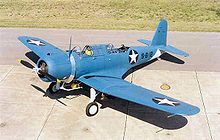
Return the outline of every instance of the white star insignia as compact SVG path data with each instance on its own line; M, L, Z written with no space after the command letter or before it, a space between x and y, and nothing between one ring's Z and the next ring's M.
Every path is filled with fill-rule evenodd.
M34 40L30 39L26 41L30 44L33 44L38 46L42 46L46 45L42 42L38 40Z
M155 98L153 99L160 102L156 103L160 105L167 104L171 106L175 106L180 104L179 103L165 98Z
M137 62L137 58L138 54L135 53L134 50L131 50L132 54L128 56L131 58L130 63L134 63L132 62L136 63Z

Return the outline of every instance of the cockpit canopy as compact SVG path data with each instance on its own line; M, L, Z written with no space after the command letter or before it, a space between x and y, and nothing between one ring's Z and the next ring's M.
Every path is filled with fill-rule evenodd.
M78 54L79 55L84 56L82 55L95 56L101 56L107 54L116 53L120 53L127 52L129 48L130 47L127 47L123 45L119 48L115 48L114 45L110 43L111 44L101 44L91 45L87 45L83 48L82 52L80 48L80 47L77 46L72 49L72 52L74 52Z
M78 54L82 53L81 52L81 48L77 46L75 46L72 50L72 52L74 52Z
M120 53L127 52L129 48L130 47L127 47L122 44L120 48L116 48L112 45L114 44L109 43L111 44L106 45L106 46L108 53Z

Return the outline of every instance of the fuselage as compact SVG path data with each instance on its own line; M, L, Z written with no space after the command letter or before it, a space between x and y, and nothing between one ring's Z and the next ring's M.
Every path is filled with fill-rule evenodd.
M154 48L149 46L143 46L127 47L123 49L118 48L114 48L110 50L108 50L106 45L102 44L98 44L100 45L90 45L90 47L94 53L93 55L88 55L85 53L80 54L72 53L75 62L72 62L72 67L73 71L72 75L74 75L75 79L76 79L83 75L87 75L91 74L95 75L97 73L102 73L102 75L108 75L108 73L112 73L110 74L116 76L121 75L131 68L138 65L148 61L156 58L160 56L161 54L160 50Z
M112 44L109 49L109 45L101 44L95 45L87 45L90 47L90 51L92 51L91 55L86 54L84 50L80 52L75 52L73 49L69 58L69 52L62 56L54 54L49 57L46 57L39 60L37 66L41 61L45 61L48 66L48 73L56 77L61 80L70 81L74 79L77 79L82 76L107 76L111 75L113 77L122 78L123 74L125 74L131 68L141 64L159 57L163 53L158 49L151 46L138 46L126 47L124 46L120 48L114 48ZM50 82L51 79L40 77L43 81Z

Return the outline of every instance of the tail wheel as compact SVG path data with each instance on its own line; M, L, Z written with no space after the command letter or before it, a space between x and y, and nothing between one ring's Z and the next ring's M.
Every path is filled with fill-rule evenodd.
M86 115L90 117L91 116L93 116L97 114L99 110L98 105L96 102L92 102L88 104L86 108Z
M59 90L56 89L56 82L52 82L49 87L49 92L52 94L54 94L58 92Z

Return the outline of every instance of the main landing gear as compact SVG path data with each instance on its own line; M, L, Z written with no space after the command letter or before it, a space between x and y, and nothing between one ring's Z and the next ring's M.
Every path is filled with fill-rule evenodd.
M98 95L95 90L96 89L90 88L90 99L89 103L86 108L86 115L89 116L93 116L97 114L99 110L98 105L95 101L97 95Z
M89 103L86 108L86 115L90 117L96 115L98 113L99 109L98 105L95 101L97 96L99 93L100 92L96 92L96 90L92 88L90 88L90 98ZM52 82L49 87L49 91L51 94L55 94L56 93L60 90L70 91L73 90L81 88L79 84L74 83L68 84L63 83L65 82L58 83L60 82Z
M82 88L79 83L73 83L75 82L70 83L60 82L62 83L56 82L52 82L49 87L49 91L51 94L55 94L56 93L60 90L70 91Z

